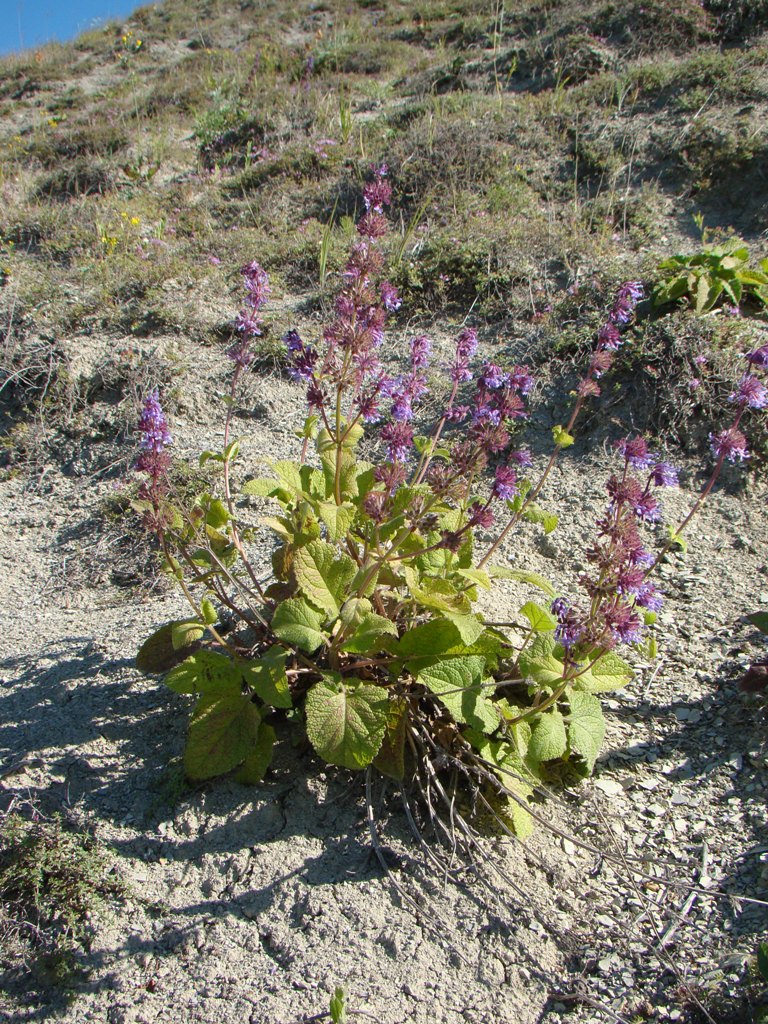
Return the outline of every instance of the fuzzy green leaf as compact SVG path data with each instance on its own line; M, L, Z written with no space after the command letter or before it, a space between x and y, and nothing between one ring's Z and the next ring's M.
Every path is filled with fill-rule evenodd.
M405 768L404 756L407 719L407 706L404 700L391 700L388 720L381 747L373 761L374 766L382 773L392 778L399 780L403 779Z
M556 618L549 610L534 602L528 602L521 607L520 612L524 617L528 619L532 629L537 632L551 632L556 628L557 622Z
M552 428L552 435L554 444L560 448L566 448L572 446L576 439L561 425L558 425Z
M435 618L408 631L401 637L395 649L397 656L405 660L415 657L424 658L431 658L456 651L465 647L459 629L454 622L441 618Z
M552 708L540 716L533 726L528 751L528 757L539 763L559 758L567 751L567 740L565 724L563 716L557 708Z
M617 655L611 651L600 657L598 661L574 680L573 686L574 690L592 693L609 691L622 688L631 681L633 674L631 667Z
M511 579L516 581L530 584L550 596L554 598L557 592L554 586L544 577L534 571L497 566L490 568L489 573L492 578Z
M558 656L558 649L551 633L543 633L536 636L532 644L521 653L519 660L519 668L524 677L533 679L539 686L554 687L562 681L565 671L565 666Z
M330 618L336 618L346 598L349 585L356 572L355 562L347 555L337 553L336 549L322 540L314 540L297 550L294 561L294 569L297 581L305 597L313 604L327 613Z
M264 498L271 497L281 497L285 501L289 500L290 495L274 478L253 478L243 483L240 489L240 493L251 496L255 496Z
M195 642L201 639L205 631L205 626L198 621L186 621L174 622L172 625L171 635L173 648L177 651L189 646Z
M218 530L225 526L230 520L230 514L223 502L218 499L213 499L210 504L206 512L206 524L216 530Z
M373 653L380 648L379 640L384 635L397 636L397 628L393 622L384 616L371 612L364 615L357 623L354 631L342 645L342 650L352 653Z
M554 531L559 523L559 519L556 514L548 512L534 503L528 505L523 513L523 519L527 522L533 523L541 526L545 534L547 535Z
M174 647L173 640L174 629L183 623L175 622L169 622L152 634L141 646L136 657L136 665L139 671L147 673L159 673L167 671L179 662L184 656L183 652Z
M486 660L481 656L468 655L444 660L421 670L416 680L427 687L440 701L450 713L455 722L467 725L480 732L491 733L497 729L500 721L499 714L493 703L483 696L481 685Z
M331 501L322 501L317 504L318 515L327 528L329 540L334 543L341 541L345 537L355 518L356 508L350 503L338 505Z
M317 753L329 763L353 769L363 768L370 764L380 749L389 717L388 698L385 690L380 687L363 684L353 679L342 680L327 675L308 692L305 704L308 737Z
M235 777L240 782L249 785L254 785L261 781L271 763L275 738L275 730L269 725L261 721L259 726L255 744L246 757Z
M768 634L768 612L757 612L746 616L747 621L756 628L763 634Z
M311 654L325 642L326 636L321 630L324 616L303 599L291 598L279 604L272 619L271 628L277 637Z
M590 773L600 751L605 731L605 721L599 700L590 693L575 691L571 691L568 697L570 708L568 727L568 739L571 751L579 754L584 760Z
M204 620L206 624L211 625L217 622L218 616L214 606L209 599L203 599L201 603L201 609Z
M475 614L462 614L444 613L444 618L448 620L456 629L463 644L470 648L480 637L483 633L485 627Z
M227 656L218 652L204 649L195 653L169 672L165 679L165 684L176 693L198 693L213 697L225 695L241 695L243 687L243 677L240 667Z
M256 746L261 719L258 710L248 697L240 695L204 694L199 700L190 723L184 759L185 774L192 780L202 780L212 778L234 769L246 759Z
M264 703L279 708L292 708L292 700L285 669L286 651L277 645L273 645L262 655L257 660L241 663L242 673L247 683Z

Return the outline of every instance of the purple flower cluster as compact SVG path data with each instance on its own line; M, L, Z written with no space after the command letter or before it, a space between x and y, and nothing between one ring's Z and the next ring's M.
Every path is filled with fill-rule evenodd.
M624 459L623 474L611 476L606 485L610 500L606 514L598 522L598 537L586 553L593 570L582 575L580 582L590 600L590 611L586 612L560 598L553 602L552 609L558 620L555 637L568 652L579 643L590 649L609 649L620 643L635 644L642 640L643 612L657 612L661 607L662 597L657 588L647 581L648 570L655 560L646 548L640 533L640 523L656 523L660 518L660 506L653 492L654 487L677 485L678 479L675 468L652 453L643 438L626 438L615 446ZM644 481L633 475L631 470L649 471Z
M257 261L252 261L241 268L246 295L245 304L237 316L236 326L241 338L228 350L228 356L239 368L243 369L250 365L256 357L250 348L252 339L262 334L263 321L258 313L267 300L271 292L268 275Z
M614 354L622 344L621 328L631 322L637 303L645 296L642 283L629 281L622 284L618 289L613 303L607 313L607 322L598 329L596 348L592 355L587 373L578 386L577 392L581 398L599 396L600 388L597 382L612 366Z
M154 388L145 399L138 423L141 451L136 463L136 469L147 474L148 482L142 486L140 493L143 498L148 498L156 505L160 495L165 489L165 478L170 465L170 458L165 449L173 441L165 415L160 404L158 391Z
M734 463L749 458L749 451L747 439L739 427L742 416L749 409L763 410L768 407L768 390L756 374L768 370L768 344L744 355L750 368L743 374L738 383L737 389L729 396L729 400L737 406L736 419L730 428L709 435L710 447L715 457L721 462L727 460Z

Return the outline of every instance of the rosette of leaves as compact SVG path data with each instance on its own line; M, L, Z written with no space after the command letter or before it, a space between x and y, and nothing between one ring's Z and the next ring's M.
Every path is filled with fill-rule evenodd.
M614 652L586 651L576 666L555 638L557 622L548 607L555 589L535 572L473 567L473 530L467 526L467 505L439 498L427 484L403 484L386 496L372 466L356 453L363 428L342 423L336 441L310 417L303 436L314 443L317 465L282 460L270 464L270 475L244 482L240 494L272 501L275 512L261 519L277 538L272 560L274 580L263 590L264 603L238 613L239 628L225 634L212 601L225 589L246 593L252 581L241 557L243 541L224 502L204 494L175 536L176 553L167 555L168 570L182 579L182 556L197 572L188 582L209 589L195 617L163 626L139 651L138 666L147 671L167 671L165 681L173 691L196 696L184 757L188 777L200 781L234 770L241 782L257 782L267 769L280 720L298 717L315 752L326 762L353 770L372 768L400 782L444 770L457 772L521 835L532 827L528 804L540 783L569 770L588 775L598 754L605 729L598 693L625 685L631 670ZM523 604L515 628L507 632L487 623L475 606L480 590L488 590L498 577L513 577L543 597ZM531 505L529 517L551 531L557 520ZM462 539L449 548L441 544L446 532ZM367 498L377 490L384 500L373 504ZM214 457L232 461L233 450Z
M656 307L684 299L688 301L698 316L709 312L722 303L728 303L738 308L747 299L761 306L768 306L768 259L761 260L757 268L751 267L748 247L738 237L717 245L708 245L692 256L676 255L658 264L662 277L653 292L653 300Z

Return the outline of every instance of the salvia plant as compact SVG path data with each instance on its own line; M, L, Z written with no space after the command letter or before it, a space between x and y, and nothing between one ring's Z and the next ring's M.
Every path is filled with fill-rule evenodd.
M379 771L454 816L454 787L464 785L475 807L493 813L505 828L524 835L533 824L537 786L568 769L584 776L592 770L605 732L599 694L627 685L633 673L622 651L656 652L652 627L663 598L650 576L710 492L725 460L740 461L749 456L741 422L747 410L765 408L768 345L748 355L746 371L733 394L734 416L730 427L710 436L715 468L685 520L662 533L659 492L677 484L677 471L637 436L615 444L616 469L606 483L606 506L586 555L589 566L573 594L523 566L505 564L501 547L524 521L550 533L558 517L538 504L558 455L574 442L573 430L583 405L597 394L644 291L637 281L622 284L607 314L566 424L554 428L552 454L536 478L530 453L517 439L536 382L528 367L478 362L476 330L462 328L447 366L434 361L426 335L410 339L407 362L393 375L382 361L386 317L401 305L397 291L384 277L383 239L392 189L381 166L364 189L364 207L328 325L318 340L308 341L293 329L284 336L290 376L305 387L309 412L297 437L297 458L269 462L266 476L242 480L240 441L231 435L239 384L253 362L270 290L267 274L256 261L241 268L247 300L237 322L222 451L204 451L200 462L218 468L219 490L201 494L189 508L175 506L168 483L170 431L156 392L147 397L140 420L142 484L136 506L158 540L167 572L177 580L190 606L189 617L166 624L141 647L137 663L143 671L163 672L171 690L195 696L184 765L189 779L205 780L234 770L243 782L257 783L270 765L277 728L287 719L299 723L320 759L352 770ZM515 579L529 595L511 622L490 621L477 602L500 579ZM429 431L417 433L419 406L436 380L443 396ZM269 575L249 555L257 530L272 531L274 544ZM248 522L249 496L270 501L273 510L257 523Z

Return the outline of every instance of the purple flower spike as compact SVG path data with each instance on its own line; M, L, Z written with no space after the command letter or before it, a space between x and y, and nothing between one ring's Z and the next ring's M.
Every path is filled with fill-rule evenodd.
M607 323L601 327L598 333L598 342L600 349L617 350L621 345L621 335L616 326L612 323Z
M496 469L492 493L494 497L504 500L511 500L517 493L517 477L514 469L507 466L498 466Z
M745 373L739 382L737 391L729 396L729 400L743 407L762 409L768 405L768 391L754 374Z
M401 422L394 422L384 426L381 433L381 437L387 444L388 458L393 462L404 462L409 456L413 443L413 430L408 424Z
M526 366L515 366L509 377L509 384L511 388L526 396L530 393L535 384L535 379Z
M678 470L669 462L662 461L656 464L653 468L651 476L653 481L657 486L674 487L679 485L679 481Z
M718 459L724 458L732 462L743 461L749 457L749 452L746 437L737 429L733 427L716 434L709 433L710 446L713 453Z
M491 363L485 363L478 378L478 384L490 390L495 390L509 381L509 374L505 373L502 369L495 364Z
M241 268L247 293L247 302L256 309L265 304L271 292L268 275L257 261L252 261Z
M158 389L154 389L147 397L144 402L138 426L141 437L141 446L144 450L159 453L163 451L166 446L172 443L172 438L165 415L160 405Z
M395 286L386 281L381 284L380 289L381 299L386 309L391 312L398 310L402 306L402 301Z
M643 438L627 438L615 443L616 448L625 458L629 465L636 469L650 469L656 462L656 456L649 451L647 444Z
M523 449L515 450L509 453L508 457L509 461L516 463L520 468L528 468L532 467L533 463L530 451L524 448Z
M768 368L768 343L752 352L745 355L746 360L754 367L764 368Z
M413 368L424 368L428 367L431 350L431 340L425 335L421 335L412 339L410 343L411 359Z

